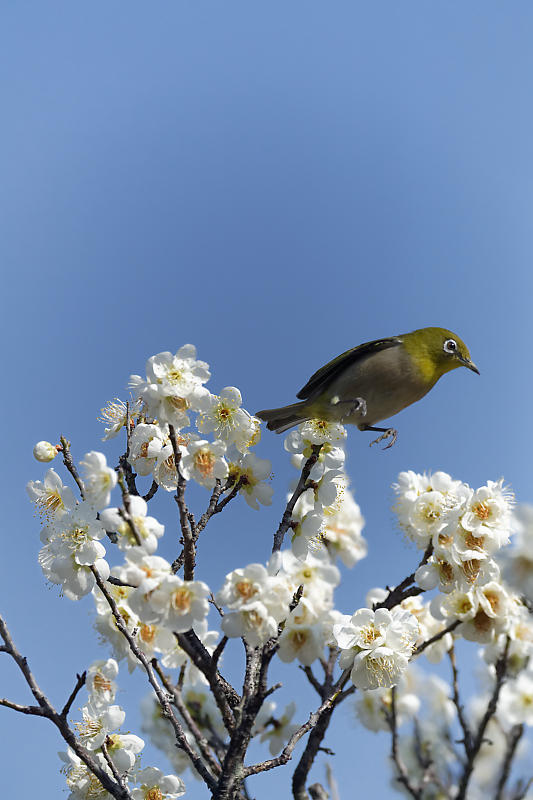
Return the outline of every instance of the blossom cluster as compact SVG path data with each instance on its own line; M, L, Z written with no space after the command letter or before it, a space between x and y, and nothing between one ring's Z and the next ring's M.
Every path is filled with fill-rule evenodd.
M439 593L432 602L431 609L433 616L449 623L455 620L461 620L460 634L465 638L487 644L501 633L508 631L521 605L519 599L501 580L501 571L496 558L497 551L509 542L513 527L513 497L505 488L502 481L490 481L484 486L474 489L442 472L431 475L422 475L412 472L402 472L395 487L398 497L395 508L401 526L411 540L422 549L430 549L431 555L416 573L416 582L424 590L438 589Z
M175 800L185 793L185 785L180 777L173 775L166 775L155 767L140 768L140 754L145 745L144 740L135 734L122 733L118 730L123 726L126 714L122 708L113 702L117 691L118 664L113 658L94 662L87 671L86 684L89 694L88 701L81 710L81 721L75 723L78 743L88 751L98 767L112 780L115 772L129 790L133 800L145 800L152 797L164 797L168 800ZM112 798L111 794L106 792L99 781L72 747L68 747L67 751L59 753L70 792L68 800L90 800L94 798Z

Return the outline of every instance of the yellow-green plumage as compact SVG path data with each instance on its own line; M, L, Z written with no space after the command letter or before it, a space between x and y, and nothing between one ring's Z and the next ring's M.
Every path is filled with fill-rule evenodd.
M256 415L267 422L267 427L280 433L307 419L316 418L356 425L361 429L372 428L377 422L391 417L407 406L422 398L443 374L460 366L465 366L478 373L477 367L473 364L467 347L457 335L444 328L430 327L397 336L365 343L345 352L317 371L297 395L301 402L279 408L260 411Z

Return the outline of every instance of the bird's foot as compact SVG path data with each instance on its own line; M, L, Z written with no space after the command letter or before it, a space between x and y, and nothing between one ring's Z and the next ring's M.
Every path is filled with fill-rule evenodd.
M398 430L391 428L385 430L383 434L376 439L371 442L369 446L371 446L387 439L391 439L391 441L381 449L390 449L395 443L397 439L398 435Z
M356 413L360 413L364 417L367 413L367 405L365 399L361 397L357 397L352 400L343 401L342 402L338 396L334 396L331 400L332 405L338 405L347 406L347 410L340 419L341 422Z

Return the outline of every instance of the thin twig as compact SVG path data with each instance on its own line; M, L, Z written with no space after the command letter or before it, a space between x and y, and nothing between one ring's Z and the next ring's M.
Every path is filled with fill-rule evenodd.
M465 716L463 706L460 700L458 676L458 672L456 664L455 649L452 644L452 648L448 652L448 654L452 670L452 680L453 702L457 711L459 721L463 734L463 743L466 754L469 756L472 745L472 734Z
M421 594L424 590L419 587L412 586L415 581L416 569L393 589L389 590L388 596L381 602L374 604L373 609L385 608L390 610L409 597ZM426 549L417 569L426 564L433 552L433 546L431 542Z
M424 642L415 649L413 653L413 658L419 655L430 646L438 641L443 638L447 634L452 632L461 624L462 620L456 620L448 626L444 628L432 637Z
M126 484L124 473L121 467L118 472L117 481L120 487L122 494L124 507L119 510L119 514L125 521L128 525L135 540L137 545L142 546L142 538L136 524L131 511L130 493Z
M74 479L79 489L82 499L85 499L85 486L74 464L70 450L71 443L64 436L60 436L61 450L63 458L63 463Z
M125 778L121 776L111 758L107 749L105 740L100 747L103 756L110 769L113 776L118 784L123 787L124 793L124 797L130 799L131 795L127 787L127 784Z
M76 697L78 693L85 684L86 680L86 670L81 675L79 674L76 675L77 681L74 688L64 706L61 712L61 716L66 718Z
M48 716L46 710L38 706L22 705L4 698L0 700L0 706L3 706L27 715L44 716Z
M142 496L145 501L148 502L152 499L158 490L159 486L157 482L154 479L151 486L149 490L146 494Z
M194 520L187 507L185 499L186 480L182 475L179 469L179 465L181 460L181 452L177 440L176 432L173 425L169 425L169 434L173 450L175 467L177 476L177 486L174 498L178 506L181 530L183 538L184 552L184 580L194 580L194 572L195 568L196 552L194 530Z
M301 495L311 487L308 481L311 471L318 460L322 445L312 445L312 452L310 456L306 461L304 465L297 485L292 495L287 504L277 531L274 536L274 540L272 552L281 550L284 537L292 522L292 514L295 506Z
M416 789L411 783L406 768L401 759L398 752L398 739L396 709L396 685L391 688L391 709L387 716L391 732L391 757L395 765L397 773L397 779L405 788L408 793L416 800L422 797L421 789Z
M221 655L225 647L228 642L228 636L223 636L220 641L215 648L212 655L212 665L216 668Z
M493 800L501 800L505 786L510 774L513 759L519 742L524 732L524 725L520 724L512 727L507 737L507 745L505 754L495 795Z

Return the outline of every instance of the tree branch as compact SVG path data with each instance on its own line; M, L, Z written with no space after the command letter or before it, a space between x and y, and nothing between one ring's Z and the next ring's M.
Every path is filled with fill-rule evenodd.
M163 685L168 693L194 738L204 759L206 760L215 774L220 773L221 768L220 764L216 759L206 739L190 713L183 699L180 688L172 685L163 672L156 658L153 658L151 662Z
M496 664L496 676L494 688L484 715L481 721L476 735L472 743L464 769L456 800L465 800L469 781L473 771L476 758L483 743L487 726L496 711L498 701L501 689L503 685L506 674L507 660L510 643L510 638L507 636L505 647Z

